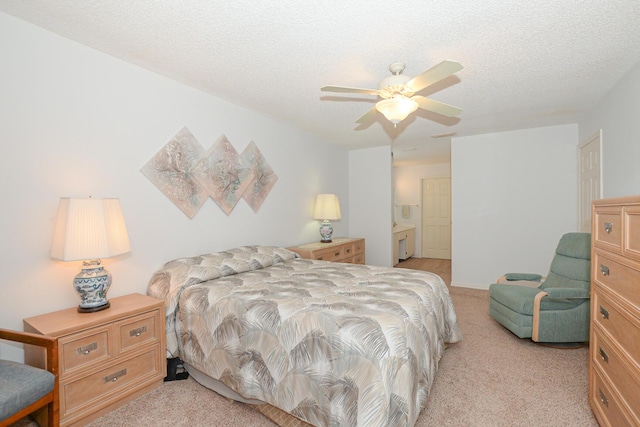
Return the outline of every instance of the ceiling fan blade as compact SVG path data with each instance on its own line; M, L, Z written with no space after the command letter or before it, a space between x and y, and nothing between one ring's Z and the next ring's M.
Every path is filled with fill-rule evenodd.
M436 65L428 70L408 81L405 85L411 87L416 92L417 92L449 76L462 69L463 67L460 63L453 61L446 60Z
M378 110L374 107L371 109L356 121L356 123L365 124L367 124L375 120L376 116L377 116Z
M463 110L457 107L427 98L423 96L415 96L410 99L415 100L418 104L420 108L440 114L448 117L452 117L457 115L461 113Z
M335 92L346 93L355 93L371 95L378 95L381 93L377 90L373 89L349 88L350 87L329 86L325 86L321 88L321 91Z

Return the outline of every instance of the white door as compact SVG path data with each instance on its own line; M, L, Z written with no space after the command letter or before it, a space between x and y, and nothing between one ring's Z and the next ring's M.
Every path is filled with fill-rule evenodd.
M451 182L450 178L431 178L422 180L422 249L421 256L425 258L451 259Z
M600 130L594 136L584 143L579 145L578 149L579 153L579 195L578 199L579 203L578 210L579 230L585 232L591 232L591 209L592 201L602 198L602 148L601 143L602 131Z

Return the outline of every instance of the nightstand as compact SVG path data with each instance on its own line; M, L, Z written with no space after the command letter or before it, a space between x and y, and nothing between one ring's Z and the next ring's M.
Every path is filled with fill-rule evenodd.
M133 294L110 299L111 308L93 313L79 313L75 307L68 309L24 319L24 331L57 337L59 345L60 426L80 426L161 385L166 374L164 315L164 302L141 294ZM43 353L39 349L25 345L25 362L34 366L44 367Z
M331 243L310 243L288 248L288 249L297 253L303 258L308 259L323 260L337 262L360 264L365 264L365 240L362 238L334 238Z

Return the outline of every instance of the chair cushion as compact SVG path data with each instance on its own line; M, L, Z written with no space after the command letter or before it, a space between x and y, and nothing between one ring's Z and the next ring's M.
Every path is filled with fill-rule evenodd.
M489 289L490 299L494 300L509 309L517 313L530 316L533 316L533 306L535 295L542 291L540 288L534 288L519 286L514 286L507 284L492 284ZM541 300L541 311L552 310L566 310L577 306L583 303L585 299L557 299L546 297Z
M591 233L572 232L564 234L561 238L556 249L557 254L573 258L589 260L591 259Z
M40 399L53 390L55 378L53 374L45 370L19 363L10 361L0 360L0 420L3 420Z
M554 288L556 287L590 289L591 249L591 237L590 233L568 233L563 235L556 249L556 254L552 261L549 274L540 287L541 289Z
M489 290L490 298L517 313L523 314L531 316L533 313L533 301L536 294L540 292L540 289L520 286L513 286L509 284L491 284Z

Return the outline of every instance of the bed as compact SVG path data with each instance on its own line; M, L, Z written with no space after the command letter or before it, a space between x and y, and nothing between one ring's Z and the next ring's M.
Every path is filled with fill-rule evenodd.
M152 275L147 294L165 301L168 357L180 357L197 380L236 400L267 403L315 426L413 426L426 401L446 345L463 339L447 287L438 275L421 271L301 259L296 253L283 248L268 246L244 246L226 251L170 261Z

